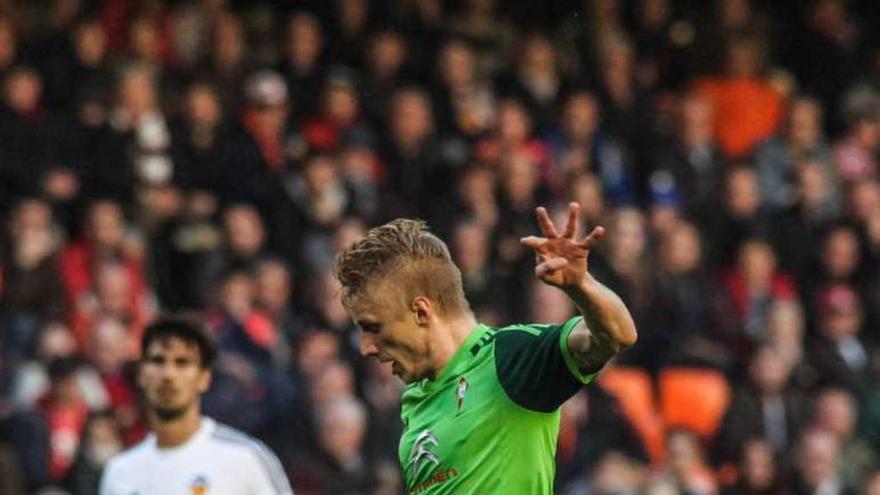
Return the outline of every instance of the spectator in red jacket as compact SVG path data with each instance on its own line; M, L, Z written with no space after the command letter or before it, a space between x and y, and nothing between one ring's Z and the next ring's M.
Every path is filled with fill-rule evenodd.
M61 254L60 265L62 278L70 305L68 318L78 335L79 342L83 349L88 340L88 321L94 318L97 309L95 303L110 302L120 295L114 291L120 287L112 282L117 281L124 285L129 298L123 303L127 308L129 322L133 324L142 320L147 298L147 291L142 262L126 239L125 226L122 209L118 203L108 200L98 200L92 204L86 216L84 237L80 240L74 241L65 246ZM98 283L98 275L107 275L105 281L111 286L101 287ZM106 296L105 302L99 296ZM110 311L114 308L103 307Z

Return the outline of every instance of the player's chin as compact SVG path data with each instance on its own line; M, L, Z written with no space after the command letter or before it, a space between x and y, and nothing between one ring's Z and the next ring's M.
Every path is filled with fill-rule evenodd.
M157 418L163 421L169 421L177 419L183 416L188 410L188 405L168 404L154 404L151 409Z
M400 365L395 362L392 367L393 373L395 375L402 381L407 384L411 383L416 381L412 374L410 373Z

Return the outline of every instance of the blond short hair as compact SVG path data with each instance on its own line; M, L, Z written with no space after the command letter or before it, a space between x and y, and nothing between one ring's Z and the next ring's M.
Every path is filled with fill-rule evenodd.
M405 308L415 297L424 296L433 302L442 316L458 314L469 309L465 298L460 271L453 262L448 248L444 242L429 231L424 220L398 219L369 230L366 236L343 249L336 257L335 274L342 286L342 301L346 308L357 302L374 283L391 281L390 289Z

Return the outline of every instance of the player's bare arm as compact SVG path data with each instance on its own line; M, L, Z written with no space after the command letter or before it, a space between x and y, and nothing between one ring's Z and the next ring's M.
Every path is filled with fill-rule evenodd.
M596 372L612 357L623 349L635 344L637 337L634 321L620 298L591 275L588 270L588 261L590 250L603 236L606 230L600 226L595 228L585 237L581 238L579 231L579 204L570 202L567 223L562 234L557 231L546 209L542 207L537 208L536 215L543 237L531 236L521 239L522 244L534 250L536 254L535 276L544 282L562 290L573 300L584 319L569 335L568 344L580 370L585 373Z

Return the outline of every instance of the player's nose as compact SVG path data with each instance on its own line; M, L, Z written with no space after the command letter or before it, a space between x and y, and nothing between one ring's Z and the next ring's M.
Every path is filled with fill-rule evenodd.
M172 362L166 362L161 366L160 371L160 376L164 379L170 379L174 376L175 372L174 367Z
M379 351L378 347L372 337L368 335L362 334L360 341L360 353L365 357L374 357L378 355Z

